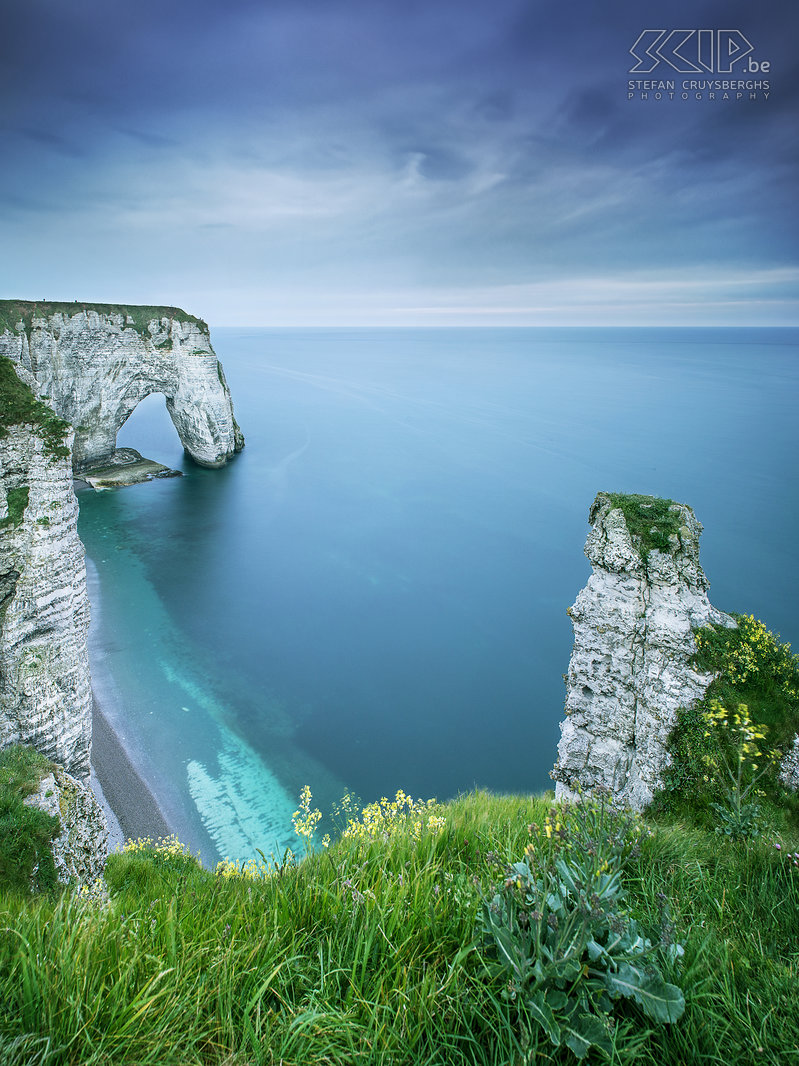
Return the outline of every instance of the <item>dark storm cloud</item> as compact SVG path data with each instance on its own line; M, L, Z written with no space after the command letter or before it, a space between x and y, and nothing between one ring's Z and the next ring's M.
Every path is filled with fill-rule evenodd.
M80 239L70 262L88 278L111 246L124 250L131 279L139 277L154 250L171 277L196 288L202 271L216 271L228 289L277 284L319 292L347 282L356 290L540 284L603 272L609 276L650 266L654 253L664 270L712 270L724 263L749 264L753 275L795 263L795 121L799 83L792 54L796 15L774 0L756 10L743 3L620 0L612 4L542 0L405 0L248 0L121 4L88 0L6 0L0 46L0 122L7 156L0 171L0 241L27 248L14 267L35 272L49 245ZM740 26L774 70L769 101L653 103L626 99L630 46L646 26Z

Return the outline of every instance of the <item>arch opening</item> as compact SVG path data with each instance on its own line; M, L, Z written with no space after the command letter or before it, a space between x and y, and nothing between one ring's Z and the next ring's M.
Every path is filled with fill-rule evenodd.
M184 448L167 406L167 396L162 392L153 392L141 399L128 415L117 433L116 448L132 448L152 458L158 462L170 466L179 465L183 460Z
M118 425L113 440L109 441L112 449L110 455L83 467L79 476L96 490L116 488L160 478L180 476L182 472L167 464L180 463L183 457L183 446L168 406L168 397L162 392L150 392L135 401L125 413L125 404L119 408ZM158 458L146 458L140 449Z

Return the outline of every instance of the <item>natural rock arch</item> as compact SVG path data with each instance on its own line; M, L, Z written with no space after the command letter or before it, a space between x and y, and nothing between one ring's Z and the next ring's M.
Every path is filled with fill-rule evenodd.
M6 355L34 377L36 392L51 403L57 414L71 423L75 430L73 465L76 473L109 460L115 452L117 432L142 399L155 392L166 396L166 406L184 448L198 464L209 467L223 466L243 445L243 437L236 421L224 374L211 345L207 325L174 308L15 304L15 327L0 334L0 354Z

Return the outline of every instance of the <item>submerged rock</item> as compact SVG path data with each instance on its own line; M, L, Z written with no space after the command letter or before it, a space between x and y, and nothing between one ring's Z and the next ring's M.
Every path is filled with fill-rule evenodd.
M118 488L161 478L182 477L181 473L154 461L145 458L133 448L118 448L109 459L99 464L83 467L79 478L97 491Z
M578 792L605 789L619 802L641 809L651 801L670 759L665 747L679 708L688 706L703 696L713 676L696 670L691 661L696 651L693 630L713 623L733 626L735 621L709 604L707 593L709 584L699 562L699 539L702 527L689 506L647 497L620 496L599 492L592 506L585 552L593 567L592 575L569 612L574 626L574 645L568 669L565 714L553 776L558 799L574 799Z

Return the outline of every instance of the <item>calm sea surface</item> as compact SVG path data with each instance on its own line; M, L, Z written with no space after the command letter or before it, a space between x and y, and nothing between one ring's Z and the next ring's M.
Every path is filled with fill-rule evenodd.
M447 798L476 786L501 791L538 791L550 786L572 636L567 609L591 572L582 552L590 503L599 489L662 495L691 504L706 527L701 555L715 605L759 616L787 640L799 639L799 577L796 564L799 331L786 329L215 329L212 335L248 445L229 467L209 472L185 459L161 397L145 399L118 436L119 441L184 472L184 477L103 493L81 492L80 532L100 583L94 585L93 671L99 698L176 831L205 861L279 851L295 841L290 818L306 782L324 811L348 788L367 801L404 789L416 796Z

